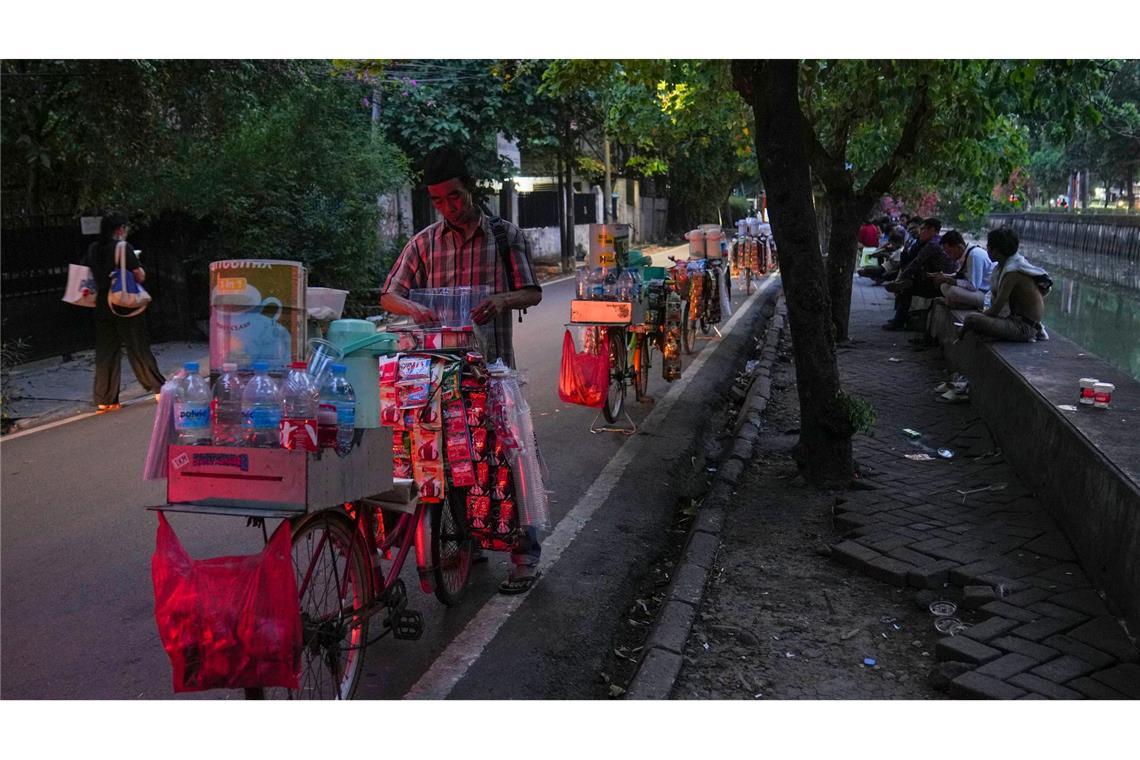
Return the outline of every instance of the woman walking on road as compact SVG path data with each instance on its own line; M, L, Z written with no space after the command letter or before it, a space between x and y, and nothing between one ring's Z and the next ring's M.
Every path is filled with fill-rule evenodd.
M96 337L93 400L100 412L112 411L120 407L119 398L121 375L121 350L125 346L128 359L137 380L150 393L158 394L165 380L150 349L144 314L131 317L122 317L112 312L108 300L112 271L119 266L114 257L118 242L125 241L129 227L126 215L120 212L110 212L101 218L100 239L89 247L84 262L91 269L98 287L95 310ZM140 284L145 280L145 273L129 244L125 251L127 269L131 271Z

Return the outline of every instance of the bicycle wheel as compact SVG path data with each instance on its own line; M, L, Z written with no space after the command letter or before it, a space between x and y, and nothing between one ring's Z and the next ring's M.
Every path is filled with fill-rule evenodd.
M460 602L465 595L469 578L474 540L467 531L465 514L466 508L464 496L467 489L449 488L446 502L429 506L429 513L431 520L431 558L435 583L435 595L443 605L451 606Z
M624 407L626 391L627 349L625 339L626 333L624 329L618 328L609 328L608 333L610 360L610 380L602 412L608 423L616 423Z
M648 397L647 391L648 387L650 364L649 360L650 356L648 334L637 335L634 351L633 362L635 398L640 401Z
M681 339L682 347L685 353L690 355L694 353L697 329L696 320L691 314L690 309L690 302L686 301L683 305L682 310L682 320Z
M295 518L293 526L293 558L299 592L303 634L299 690L267 689L264 695L269 698L302 699L350 699L355 690L362 670L368 626L367 607L371 599L371 565L363 540L348 516L331 508Z

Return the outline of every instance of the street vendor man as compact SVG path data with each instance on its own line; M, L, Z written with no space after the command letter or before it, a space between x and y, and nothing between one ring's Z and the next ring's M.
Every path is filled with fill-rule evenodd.
M411 238L400 253L381 291L380 306L390 313L409 316L418 324L434 324L438 319L429 307L409 300L410 289L489 286L491 295L475 304L470 315L475 325L486 327L479 331L483 353L489 363L500 357L509 367L515 367L511 312L540 304L543 295L532 264L529 241L514 224L486 215L473 198L474 183L467 169L465 155L447 147L434 150L425 159L423 180L433 206L443 219L430 225ZM541 548L535 528L524 526L518 543L511 550L512 567L499 592L510 594L527 592L536 579Z

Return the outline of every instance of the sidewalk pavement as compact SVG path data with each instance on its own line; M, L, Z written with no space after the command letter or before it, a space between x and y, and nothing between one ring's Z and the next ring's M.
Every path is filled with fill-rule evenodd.
M94 412L95 406L92 400L92 387L94 375L94 349L73 353L68 360L56 357L21 364L10 369L11 398L8 405L8 413L15 421L9 432L15 433L71 417ZM197 361L204 367L208 365L209 351L207 342L174 341L152 345L152 351L164 376L168 377L188 361ZM120 401L124 405L152 397L136 380L124 353L122 360Z
M771 376L771 396L754 449L743 443L745 471L714 485L705 503L714 502L718 489L736 489L696 523L667 597L677 609L660 617L628 695L633 698L853 698L936 699L944 697L1006 699L1140 699L1140 666L1135 642L1087 578L1055 522L1004 461L985 424L969 404L941 404L933 389L947 377L940 350L909 345L914 333L882 331L879 326L890 317L891 297L859 280L854 287L851 321L852 345L839 350L844 389L874 405L877 414L873 437L858 434L852 443L865 488L827 494L803 487L790 459L799 418L793 365L776 363ZM930 605L937 600L953 602L963 627L946 636ZM901 429L919 430L923 436L915 443ZM906 458L929 451L935 455L926 461ZM952 449L952 459L936 455L938 448ZM960 493L989 486L995 490Z

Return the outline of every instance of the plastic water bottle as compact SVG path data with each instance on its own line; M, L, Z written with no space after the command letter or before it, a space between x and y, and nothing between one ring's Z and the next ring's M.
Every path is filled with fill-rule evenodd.
M605 274L603 282L603 300L614 300L616 296L617 275L611 270Z
M634 277L629 269L624 269L617 279L615 287L615 292L618 300L623 301L628 301L632 300L634 286L635 284Z
M223 363L223 373L215 382L213 388L212 413L212 432L213 444L217 446L241 446L243 441L243 424L242 401L243 385L237 373L237 365L233 363Z
M288 449L314 452L318 449L317 414L319 402L319 391L308 374L306 361L293 362L282 387L283 402L280 429L280 445Z
M589 274L588 285L588 299L600 300L604 295L605 291L604 286L605 272L603 268L596 268Z
M209 387L204 379L198 374L199 366L198 362L188 362L183 365L186 375L176 388L174 399L174 411L176 438L177 443L181 445L207 445L211 444L210 421L211 396Z
M576 270L577 299L585 299L589 298L589 286L590 274L588 268L581 267Z
M355 395L352 387L346 377L346 367L342 364L332 364L331 374L321 389L318 413L318 438L321 448L335 448L338 454L345 455L351 450L355 426Z
M282 397L280 388L277 383L268 373L268 362L258 361L253 363L254 377L250 379L243 390L242 399L243 434L247 445L257 447L277 447L279 443L279 431L282 413Z

